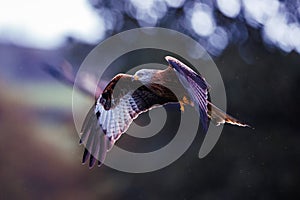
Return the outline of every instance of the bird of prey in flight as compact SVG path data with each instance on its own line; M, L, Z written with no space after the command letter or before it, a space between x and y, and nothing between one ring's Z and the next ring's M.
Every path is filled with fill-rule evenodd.
M171 103L179 103L182 111L185 105L193 106L200 113L200 121L204 132L208 130L209 119L217 125L227 123L244 127L249 126L243 123L227 114L211 103L208 99L209 85L202 76L194 71L185 64L174 57L166 56L165 58L169 65L166 69L162 70L152 69L142 69L138 71L133 75L125 74L117 74L107 85L87 114L82 126L80 138L80 144L85 144L85 150L83 156L82 163L86 163L89 159L89 167L92 168L98 160L98 166L102 165L107 153L122 134L126 132L132 122L142 113L156 107ZM65 78L65 82L72 82L72 81Z

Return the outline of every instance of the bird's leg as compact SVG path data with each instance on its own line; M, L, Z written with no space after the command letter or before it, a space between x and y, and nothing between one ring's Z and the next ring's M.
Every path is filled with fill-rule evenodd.
M194 106L192 101L189 101L187 97L185 96L183 96L182 100L179 101L180 105L180 109L183 113L184 111L184 105L189 105Z
M180 106L180 109L183 113L184 111L184 103L181 99L179 102Z

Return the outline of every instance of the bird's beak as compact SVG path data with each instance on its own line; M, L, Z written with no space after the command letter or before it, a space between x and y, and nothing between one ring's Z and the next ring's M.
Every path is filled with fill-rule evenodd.
M139 80L138 76L136 74L135 76L134 74L133 79L137 81L138 80Z

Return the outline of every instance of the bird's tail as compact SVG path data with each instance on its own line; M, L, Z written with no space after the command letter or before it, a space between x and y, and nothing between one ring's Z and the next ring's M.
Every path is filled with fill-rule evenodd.
M208 102L208 115L212 122L216 124L217 126L221 124L228 123L230 124L244 127L248 127L252 128L251 126L238 120L231 116L225 113L225 112L218 108L210 102Z

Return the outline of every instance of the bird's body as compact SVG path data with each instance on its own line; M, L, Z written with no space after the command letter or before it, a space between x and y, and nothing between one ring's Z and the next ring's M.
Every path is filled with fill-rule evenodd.
M109 151L122 134L126 132L132 122L141 113L146 112L150 109L170 103L180 103L182 111L186 104L193 106L199 111L201 123L204 131L207 131L209 118L214 121L216 125L227 122L235 125L244 126L249 126L240 122L236 119L226 114L208 101L208 85L203 77L195 72L183 63L173 57L167 56L166 59L170 66L164 70L144 69L137 71L135 75L121 74L116 75L107 85L93 107L89 111L82 127L80 143L84 144L86 148L84 154L82 163L84 163L89 159L89 166L92 167L98 159L98 167L104 161L107 151Z

